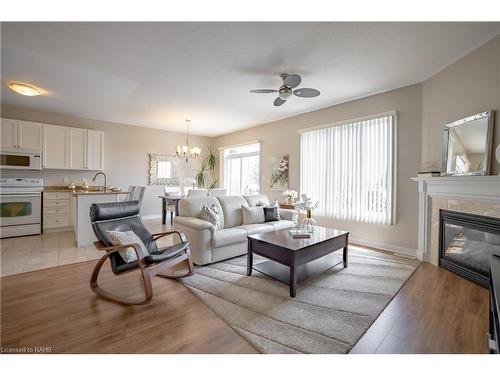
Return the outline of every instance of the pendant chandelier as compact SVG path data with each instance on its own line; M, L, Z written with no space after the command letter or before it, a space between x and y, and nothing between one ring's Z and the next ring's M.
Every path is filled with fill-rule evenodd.
M201 153L201 149L198 147L190 147L189 138L189 128L191 120L187 119L186 120L187 124L186 143L185 145L177 145L176 149L176 153L177 157L181 159L185 159L186 163L190 159L195 159L199 157Z

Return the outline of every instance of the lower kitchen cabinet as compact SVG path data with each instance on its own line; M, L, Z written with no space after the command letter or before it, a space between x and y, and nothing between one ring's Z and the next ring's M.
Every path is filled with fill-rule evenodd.
M43 226L44 230L55 231L63 231L72 230L71 221L71 207L70 202L71 196L71 192L44 192L43 197Z

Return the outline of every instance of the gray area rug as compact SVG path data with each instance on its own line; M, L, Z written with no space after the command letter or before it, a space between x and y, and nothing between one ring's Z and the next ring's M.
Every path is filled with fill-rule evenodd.
M184 284L245 339L262 353L347 353L362 336L418 266L418 261L394 256L350 246L349 259L349 267L344 269L341 265L335 267L316 277L298 284L296 298L290 298L288 286L272 279L256 271L250 277L246 275L246 256L240 257L198 268L193 276L182 279ZM254 257L255 262L265 261L263 257Z

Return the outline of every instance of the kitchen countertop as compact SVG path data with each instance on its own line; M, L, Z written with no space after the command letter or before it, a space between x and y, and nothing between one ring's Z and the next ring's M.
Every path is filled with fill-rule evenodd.
M75 196L84 195L110 195L125 194L129 194L129 192L117 191L77 191L73 192L74 197Z
M129 192L121 191L113 191L109 190L105 191L97 190L93 190L71 189L66 186L44 186L43 191L46 192L69 192L73 194L73 196L84 195L102 195L106 194L110 195L123 194L129 194Z

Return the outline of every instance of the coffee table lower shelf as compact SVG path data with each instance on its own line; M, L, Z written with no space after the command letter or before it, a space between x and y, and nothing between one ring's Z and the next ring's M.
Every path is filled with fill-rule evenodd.
M297 267L297 284L305 280L318 275L333 267L343 264L343 259L341 254L332 253L308 263ZM267 260L253 265L252 269L268 276L285 284L290 285L290 267L276 262L272 260Z

